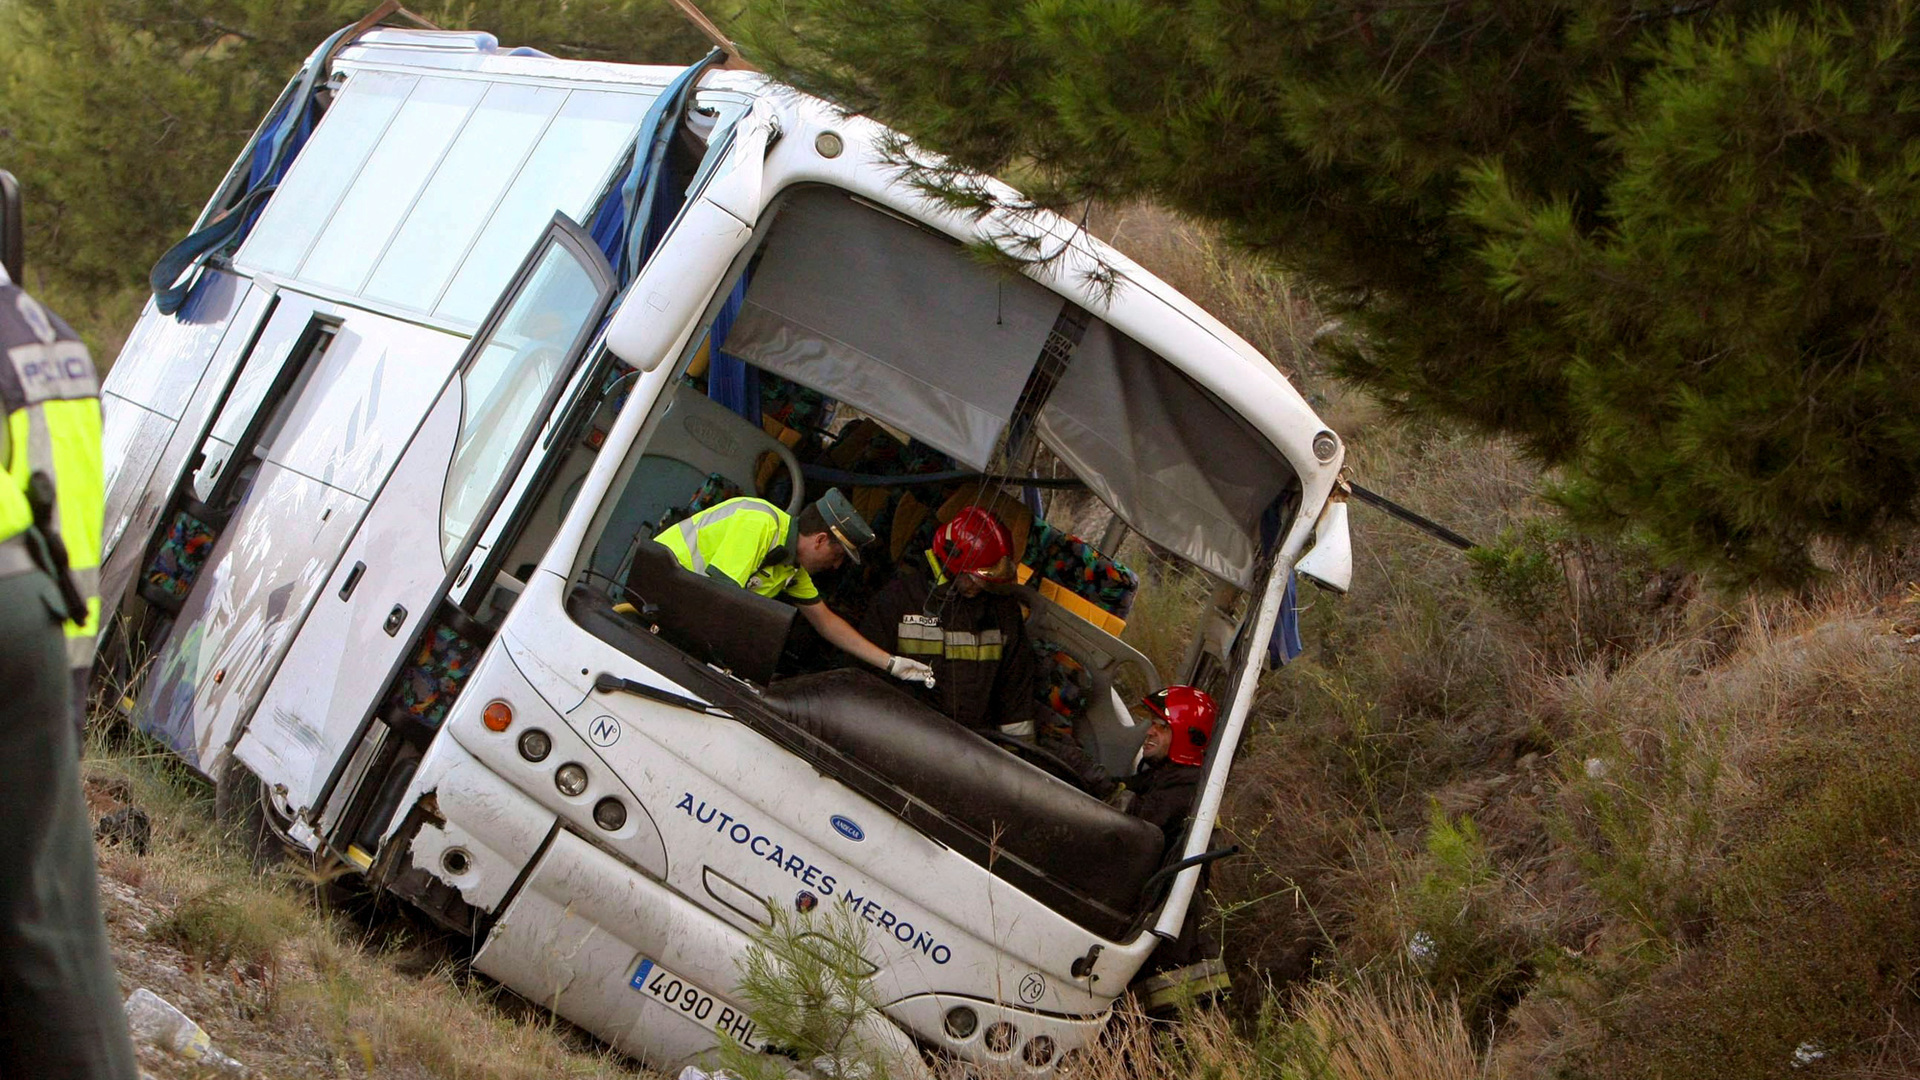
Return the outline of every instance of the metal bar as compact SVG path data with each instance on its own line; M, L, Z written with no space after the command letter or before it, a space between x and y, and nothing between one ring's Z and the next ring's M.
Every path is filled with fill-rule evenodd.
M1358 484L1348 481L1347 485L1352 495L1400 520L1424 531L1460 550L1467 550L1477 546L1474 542L1457 533Z

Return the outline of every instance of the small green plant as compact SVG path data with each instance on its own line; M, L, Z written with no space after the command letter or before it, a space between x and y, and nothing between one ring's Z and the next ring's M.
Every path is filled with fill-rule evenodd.
M874 1036L886 1023L869 983L875 967L863 956L868 942L866 926L849 908L831 904L806 914L775 910L740 961L739 989L770 1053L755 1053L729 1037L721 1053L722 1070L744 1080L779 1080L789 1074L792 1058L817 1074L842 1080L888 1080L891 1056Z
M1420 873L1405 896L1410 935L1406 948L1411 965L1436 992L1454 996L1460 1009L1476 1027L1499 1014L1517 998L1531 979L1531 956L1539 947L1512 917L1505 884L1476 823L1466 814L1451 818L1438 803L1431 805Z
M1473 548L1466 553L1472 565L1475 583L1507 613L1524 623L1536 623L1563 604L1567 582L1562 569L1560 549L1566 541L1564 530L1538 518L1502 531L1493 544Z
M1588 755L1576 763L1552 830L1573 853L1586 881L1613 915L1639 931L1642 943L1663 951L1676 950L1698 940L1710 916L1706 883L1717 832L1715 797L1722 768L1719 752L1679 717L1668 717L1656 732L1642 735L1638 749L1614 732L1588 743Z

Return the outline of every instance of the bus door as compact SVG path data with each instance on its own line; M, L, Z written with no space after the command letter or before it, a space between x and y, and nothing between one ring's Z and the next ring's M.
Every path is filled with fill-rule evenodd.
M445 597L474 575L475 548L495 517L514 513L506 498L595 335L615 292L612 272L590 238L564 215L557 215L466 349L456 369L342 553L271 685L233 749L237 759L258 775L281 813L318 823L321 805L329 804L328 825L339 824L343 807L352 802L356 819L382 816L371 807L390 786L396 799L492 632Z
M202 771L214 775L237 723L258 701L286 646L378 488L452 370L464 340L457 336L283 290L186 469L146 552L135 588L151 609L165 615L148 626L151 650L132 718Z

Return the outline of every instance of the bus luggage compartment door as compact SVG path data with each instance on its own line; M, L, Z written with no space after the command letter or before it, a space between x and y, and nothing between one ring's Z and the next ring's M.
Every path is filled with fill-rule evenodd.
M736 994L737 964L751 944L743 933L564 829L558 833L474 961L479 970L657 1068L676 1072L683 1064L704 1063L719 1046L722 1032L758 1044ZM914 1044L899 1027L878 1019L864 1027L860 1037L888 1057L899 1080L924 1080L929 1076ZM647 978L655 969L670 972L683 986L670 1000Z

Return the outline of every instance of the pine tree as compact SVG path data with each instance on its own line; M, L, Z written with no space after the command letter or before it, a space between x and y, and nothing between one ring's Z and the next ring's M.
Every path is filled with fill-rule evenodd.
M1089 199L1149 198L1197 218L1312 283L1356 331L1334 357L1336 370L1400 409L1512 437L1558 477L1551 493L1588 528L1633 530L1674 556L1739 580L1794 584L1815 572L1809 546L1822 539L1864 544L1915 518L1920 485L1920 338L1906 314L1920 233L1920 119L1912 0L1799 3L1759 0L1188 0L750 0L734 28L775 75L902 129L961 168L1016 175L1040 204L1069 210Z

